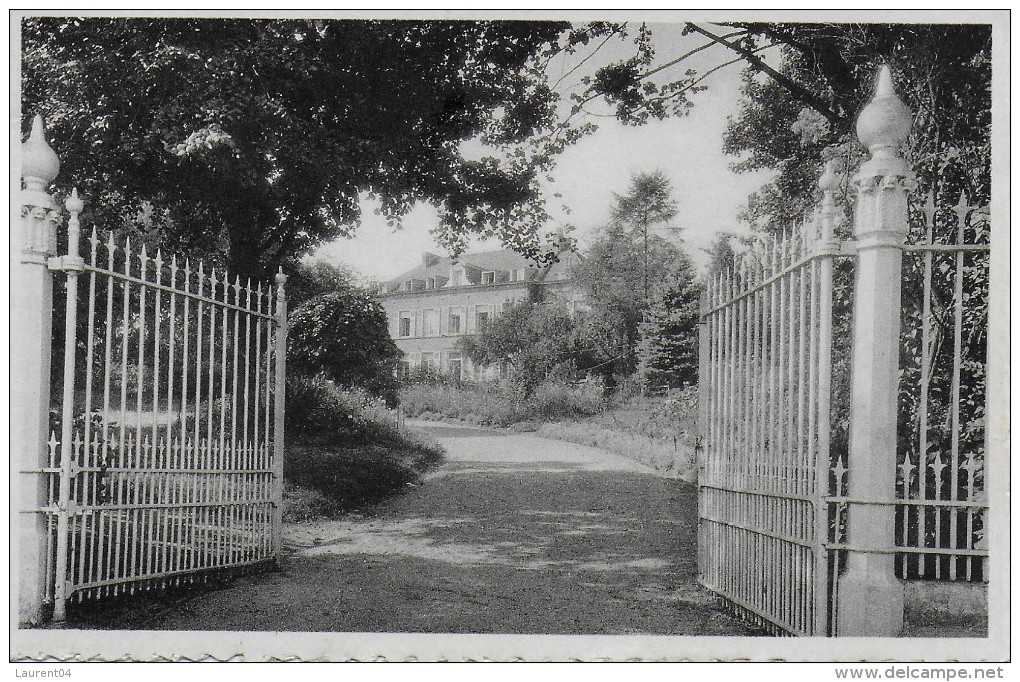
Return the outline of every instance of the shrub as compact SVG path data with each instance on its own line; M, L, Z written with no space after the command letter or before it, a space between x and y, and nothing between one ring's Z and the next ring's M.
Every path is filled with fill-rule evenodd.
M603 384L600 380L589 380L576 384L570 384L558 382L545 382L539 385L528 402L530 417L544 420L560 418L575 418L595 415L603 411L606 407Z
M465 384L458 388L444 383L404 385L400 395L402 408L409 417L431 415L447 419L461 419L482 425L503 427L530 421L591 416L604 410L606 406L601 381L589 380L576 384L550 380L541 384L527 397L525 387L512 381L491 382L479 384Z
M344 444L389 441L399 437L396 412L387 408L384 401L363 389L341 387L335 382L321 375L312 376L294 375L287 379L286 424L288 438L300 444Z
M378 501L419 480L422 472L442 458L442 452L438 447L425 445L419 441L409 440L400 446L376 444L353 447L314 447L294 446L289 448L284 463L284 478L289 484L288 501L294 505L287 517L291 520L301 520L362 508Z
M393 371L401 354L389 334L386 317L380 305L366 292L353 286L314 297L289 314L290 327L288 341L288 366L292 373L310 375L321 374L341 385L364 388L372 394L384 398L390 406L395 406L397 386Z
M284 462L285 494L288 521L300 521L359 508L377 501L418 480L423 472L441 460L443 453L440 447L411 432L402 430L396 411L388 408L383 400L362 389L342 387L322 375L309 377L297 375L289 378L287 385L287 429L289 445Z

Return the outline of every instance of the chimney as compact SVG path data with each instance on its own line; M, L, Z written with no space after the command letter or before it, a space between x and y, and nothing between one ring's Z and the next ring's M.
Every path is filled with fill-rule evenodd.
M427 267L438 264L442 260L440 256L429 252L422 252L422 266Z

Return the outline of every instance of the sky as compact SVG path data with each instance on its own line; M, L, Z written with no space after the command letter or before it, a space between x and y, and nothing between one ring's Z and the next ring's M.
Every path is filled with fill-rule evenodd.
M704 252L718 231L748 233L748 228L736 219L748 196L768 180L770 173L734 173L729 167L737 158L723 154L722 147L727 118L739 112L740 63L716 71L703 82L709 89L693 95L694 106L686 117L649 122L639 127L625 126L610 118L598 118L599 129L560 154L550 191L560 192L562 198L548 197L547 210L552 218L551 230L566 221L576 226L574 235L583 251L590 243L594 229L606 222L614 193L625 194L632 174L660 169L671 181L680 210L674 223L683 228L684 247L700 267L708 260ZM348 267L368 279L390 279L419 264L423 250L445 255L428 231L439 222L433 207L419 204L403 219L400 231L386 226L385 217L373 214L378 205L363 200L363 220L353 238L342 238L321 247L311 256ZM652 25L656 57L653 67L707 41L691 36L681 37L679 25ZM734 58L726 49L717 46L702 52L662 75L679 77L685 67L704 70ZM472 240L468 252L502 248L498 241ZM629 56L634 47L607 45L611 57ZM560 207L569 207L569 215Z

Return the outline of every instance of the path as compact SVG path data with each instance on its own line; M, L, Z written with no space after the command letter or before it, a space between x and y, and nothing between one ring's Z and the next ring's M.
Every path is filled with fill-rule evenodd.
M420 485L378 507L376 516L285 527L285 541L292 551L283 570L238 579L227 587L119 622L115 626L154 629L573 634L578 633L617 634L749 635L755 633L725 613L696 582L696 488L691 484L659 477L644 466L604 451L535 437L479 429L418 424L443 442L448 460Z

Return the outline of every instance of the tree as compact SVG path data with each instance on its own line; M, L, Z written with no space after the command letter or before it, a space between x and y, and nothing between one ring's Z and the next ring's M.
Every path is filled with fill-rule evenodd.
M521 301L506 309L503 314L491 321L483 331L477 335L463 338L462 347L465 354L473 363L486 366L505 361L513 366L516 378L527 396L544 380L557 373L571 372L575 366L575 351L573 347L575 324L563 306L554 301L543 303Z
M637 347L638 368L636 373L645 384L659 385L666 384L672 387L680 387L696 383L698 379L698 330L700 294L701 290L694 277L692 269L687 269L670 277L662 294L650 308L646 317L639 325L639 341Z
M444 226L439 235L455 250L471 232L500 236L509 247L540 256L538 233L544 216L537 177L550 168L556 153L583 133L583 127L562 126L555 107L559 97L547 84L544 66L552 56L615 29L607 23L571 30L567 23L543 21L395 21L72 18L42 17L23 21L23 114L43 114L64 164L59 183L79 185L94 223L133 229L173 252L203 253L243 278L263 279L323 241L350 233L359 218L359 196L378 197L385 215L395 224L417 199L438 205ZM463 153L469 140L493 150L479 159Z
M723 149L741 157L734 167L740 170L778 170L777 176L750 199L743 217L755 228L777 233L800 219L814 207L816 183L822 161L841 157L845 170L856 166L863 152L853 135L856 115L872 95L877 66L890 64L900 95L916 114L908 153L924 194L934 188L937 204L952 207L963 190L974 205L988 204L990 183L991 26L979 24L782 23L736 22L705 24L685 22L681 39L670 42L676 51L657 60L650 29L642 24L635 39L638 49L633 58L603 64L575 96L577 116L608 114L589 111L591 104L601 98L616 106L611 115L630 125L686 113L692 105L691 95L705 88L713 74L728 67L744 68L744 95L740 114L731 119ZM691 67L694 56L710 66Z
M678 207L676 200L672 196L672 188L668 177L661 171L632 174L628 195L622 196L614 193L614 204L611 210L612 219L623 227L639 232L642 240L643 260L643 274L642 289L646 303L650 301L649 276L649 230L653 227L670 221L677 215Z
M324 260L300 261L290 270L286 284L286 291L289 309L295 310L305 302L319 295L351 288L354 284L355 277L350 271Z
M736 235L726 232L717 232L710 247L704 250L709 254L709 262L707 268L707 272L710 277L725 271L733 265L736 253L732 246L732 242Z
M322 374L341 385L351 387L361 387L395 405L397 400L397 388L394 371L401 354L389 334L385 312L369 293L349 283L335 291L318 295L298 307L289 314L288 359L288 371L295 374L312 375Z
M690 261L680 248L665 238L650 233L646 251L643 230L626 230L619 222L613 222L601 229L582 260L573 269L573 276L590 306L578 331L590 360L578 369L597 369L605 379L608 388L615 386L616 378L633 374L637 365L636 348L639 337L639 326L649 310L650 303L660 297L665 289L668 277L692 269Z

